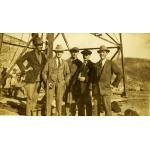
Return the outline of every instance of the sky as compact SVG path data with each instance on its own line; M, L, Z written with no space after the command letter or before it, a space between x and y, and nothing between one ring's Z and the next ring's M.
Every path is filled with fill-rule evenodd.
M146 33L123 33L122 36L123 45L123 49L124 57L142 58L149 59L150 59L150 34ZM87 48L96 47L100 47L100 45L104 44L107 46L113 46L113 44L109 44L109 43L102 40L90 34L86 33L65 33L65 35L69 44L70 48L72 47ZM63 39L61 35L60 34L54 43L54 47L58 44L62 44L65 49L67 49L67 48ZM93 51L93 56L92 54L91 58L95 62L99 60L99 57L96 51ZM23 36L23 40L28 41L29 37L29 35L28 33L24 33ZM16 37L21 38L22 34L20 33L14 33L10 35L12 35ZM70 55L67 51L63 56L64 59L68 58ZM111 34L115 39L119 39L119 37L117 33L115 34ZM110 58L115 52L115 50L111 50L111 51L108 57ZM102 34L102 37L109 39L106 34ZM82 57L79 53L79 56L82 60ZM44 35L44 40L45 38L45 33Z

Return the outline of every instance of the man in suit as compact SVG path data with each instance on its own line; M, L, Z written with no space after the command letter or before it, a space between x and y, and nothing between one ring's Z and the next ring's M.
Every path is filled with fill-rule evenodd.
M84 59L82 64L79 69L78 78L78 85L79 93L78 91L79 96L78 107L78 114L79 116L83 116L87 115L88 116L92 116L92 100L91 95L92 97L91 92L92 92L91 83L91 72L93 68L93 64L90 60L90 56L92 53L92 52L88 50L85 50L80 53L83 55L83 59ZM86 109L86 113L85 115L85 111Z
M92 73L93 90L93 94L94 96L97 100L98 115L99 115L101 110L100 109L102 104L104 107L105 111L105 115L107 116L111 116L111 88L115 87L119 87L118 86L122 78L122 74L120 69L115 63L110 60L109 60L106 58L109 52L110 52L108 48L104 45L102 45L98 51L97 51L101 59L100 60L98 63L96 63L94 71ZM112 75L115 74L116 76L116 77L112 83Z
M56 108L57 114L55 115L61 116L62 112L62 103L65 90L69 83L70 73L69 67L67 62L64 60L62 58L63 50L64 52L62 45L57 45L55 50L56 56L53 58L49 59L49 60L46 64L42 73L44 81L46 82L48 78L49 84L49 97L51 102L54 98L55 95L56 106ZM51 105L51 104L52 103L48 103L46 105L46 110L47 114L45 115L50 115L51 112L49 112Z
M73 47L70 51L71 57L68 59L67 60L69 66L70 72L70 79L69 84L65 92L65 96L64 99L66 106L66 114L69 115L75 116L76 112L76 110L77 96L79 91L77 83L78 77L78 71L82 64L82 63L77 57L77 56L79 52L79 48L75 47Z
M37 37L33 39L33 42L34 50L31 51L26 53L26 54L17 60L17 64L21 71L24 72L25 72L25 87L27 95L26 110L26 115L33 115L33 112L36 106L38 97L40 90L42 78L41 74L44 67L46 63L46 59L44 54L41 51L43 46L43 42L42 42L41 38Z

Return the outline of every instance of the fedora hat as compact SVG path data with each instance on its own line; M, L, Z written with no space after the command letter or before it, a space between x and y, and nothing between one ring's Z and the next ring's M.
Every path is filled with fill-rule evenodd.
M72 47L74 48L70 49L70 52L73 52L78 53L79 52L79 48L77 47Z
M60 52L64 52L63 46L58 44L54 50L53 51L57 52L55 53Z
M110 52L110 51L105 45L101 45L98 51L97 52L99 53L103 51Z
M80 53L86 56L89 55L91 55L93 53L89 50L84 50Z

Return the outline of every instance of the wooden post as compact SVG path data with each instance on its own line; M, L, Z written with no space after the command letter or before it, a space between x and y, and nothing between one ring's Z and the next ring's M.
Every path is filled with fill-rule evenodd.
M52 100L50 99L49 92L49 70L48 71L48 75L46 87L46 114L47 116L51 116L51 115L52 107L51 109ZM53 57L53 50L52 52L53 48L54 37L54 33L47 33L48 47L47 61L49 61L49 59ZM49 67L47 68L49 69Z
M53 50L52 52L53 48L54 34L55 33L47 33L48 47L48 58L52 58L53 56Z
M3 40L3 33L0 33L0 54L1 52Z
M118 43L110 34L106 33L105 33L111 40L112 38L112 42L113 40L116 44L117 46L118 44Z
M68 49L69 51L70 48L67 40L64 33L62 33L62 36L65 42Z
M111 60L113 60L119 52L119 47L117 47L117 51L115 53L112 57Z
M126 91L125 77L124 63L123 49L122 40L122 34L121 33L119 34L120 38L120 44L121 58L122 64L123 76L123 80L124 90L122 94L122 96L126 96L125 97L127 96Z

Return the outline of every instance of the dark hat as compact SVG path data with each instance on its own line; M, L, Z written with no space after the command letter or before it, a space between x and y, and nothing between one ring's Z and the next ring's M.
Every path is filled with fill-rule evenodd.
M53 51L57 52L55 53L60 52L64 52L63 46L61 45L57 45L55 49Z
M42 39L39 37L35 37L33 40L33 45L36 46L42 45L43 43Z
M89 50L83 50L81 53L81 54L86 55L91 55L93 53Z
M30 35L34 38L39 37L39 34L37 33L33 33Z
M77 47L72 47L74 48L70 49L70 52L73 52L78 53L79 52L79 48Z
M110 51L105 45L101 45L98 51L97 52L99 53L103 51L110 52Z

